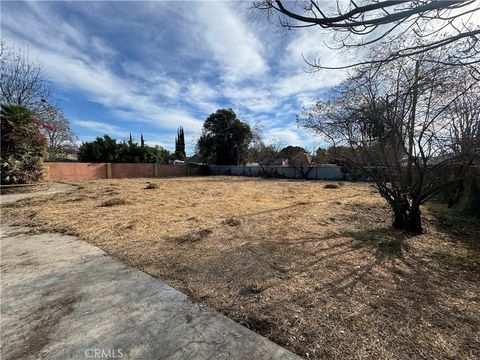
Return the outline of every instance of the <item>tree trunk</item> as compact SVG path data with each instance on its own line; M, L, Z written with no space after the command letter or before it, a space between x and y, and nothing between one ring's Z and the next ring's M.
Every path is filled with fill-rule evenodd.
M416 234L420 234L424 230L422 229L421 212L418 206L412 207L404 204L395 205L394 210L393 227L411 232Z

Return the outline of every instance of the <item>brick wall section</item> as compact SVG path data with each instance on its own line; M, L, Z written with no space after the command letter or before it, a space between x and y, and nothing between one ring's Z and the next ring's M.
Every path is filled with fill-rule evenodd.
M44 172L47 177L46 180L77 180L98 179L107 178L107 167L106 163L63 163L59 162L57 163L44 163L44 167L48 167L48 170Z
M112 163L112 178L147 178L154 177L155 173L155 164L131 163Z
M73 180L105 179L109 178L109 172L112 178L142 178L165 177L183 176L192 175L202 175L197 171L194 173L188 166L182 165L162 165L147 163L138 164L122 163L90 163L64 162L44 163L44 181ZM112 171L107 171L109 166Z

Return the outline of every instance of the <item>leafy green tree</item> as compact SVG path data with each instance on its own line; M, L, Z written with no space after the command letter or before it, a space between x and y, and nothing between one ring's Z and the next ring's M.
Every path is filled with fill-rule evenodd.
M280 154L281 156L286 158L290 161L295 155L302 153L308 153L303 147L297 146L292 146L290 145L281 149Z
M86 142L81 145L79 149L78 156L78 160L86 162L117 162L118 154L118 145L116 140L107 135L102 136L104 137L98 137L92 142Z
M327 153L327 149L320 147L316 150L316 152L314 158L315 163L320 164L325 164L329 162Z
M241 121L232 109L219 109L214 113L210 114L204 123L202 134L199 139L197 145L197 149L202 158L205 162L214 163L220 165L240 164L245 161L248 147L252 139L252 131L249 125Z
M128 141L119 143L107 135L101 137L97 137L95 141L91 142L84 142L80 147L78 157L80 161L89 162L107 162L130 163L155 163L168 164L170 153L165 149L159 146L152 147L146 145L142 134L140 145L134 142L131 134Z
M151 163L168 164L171 155L169 151L162 147L157 145L158 146L152 147L147 147L148 153L147 162Z
M175 154L178 160L183 160L183 162L186 158L185 146L184 131L183 127L182 126L177 130L177 135L175 141Z
M42 133L41 124L32 111L23 106L11 104L6 104L1 106L0 116L1 120L1 184L22 183L30 183L38 181L42 175L41 166L41 158L45 151L47 143L45 136Z

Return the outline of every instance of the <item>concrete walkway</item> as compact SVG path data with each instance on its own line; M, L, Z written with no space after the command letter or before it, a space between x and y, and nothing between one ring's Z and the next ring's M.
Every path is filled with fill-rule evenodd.
M100 249L74 237L57 234L26 235L27 229L10 227L2 224L1 233L1 356L2 360L17 359L96 359L101 358L146 359L300 359L276 344L217 313L203 309L188 300L185 295L142 272L131 267L107 255Z
M39 196L71 191L77 188L73 185L62 183L51 183L47 189L39 191L33 192L18 193L6 194L0 195L0 204L11 203L22 199Z

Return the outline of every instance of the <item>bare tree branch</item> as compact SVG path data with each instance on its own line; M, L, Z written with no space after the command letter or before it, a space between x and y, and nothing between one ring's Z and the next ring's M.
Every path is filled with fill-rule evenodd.
M347 9L342 11L338 2L336 10L332 12L329 3L313 0L294 2L289 2L282 0L264 0L253 3L255 8L269 12L274 11L280 15L279 20L280 25L287 29L296 29L305 27L318 26L324 29L330 29L335 33L342 33L347 34L347 38L353 38L354 42L347 42L346 38L335 40L341 48L364 47L382 41L391 41L400 35L411 38L416 44L396 51L383 57L379 57L367 63L375 63L395 61L400 58L415 56L462 42L462 49L456 49L464 56L454 56L443 62L450 64L471 64L478 62L480 29L480 24L470 21L473 15L480 12L480 5L474 0L459 0L439 1L431 0L407 1L403 0L393 1L387 1L369 0L360 5L351 0ZM317 60L307 62L316 69L343 69L364 65L368 62L357 62L341 67L331 67L323 65ZM373 38L365 37L376 32Z

